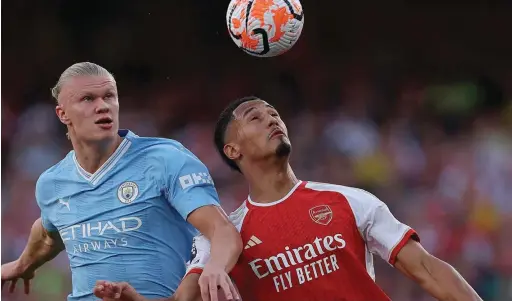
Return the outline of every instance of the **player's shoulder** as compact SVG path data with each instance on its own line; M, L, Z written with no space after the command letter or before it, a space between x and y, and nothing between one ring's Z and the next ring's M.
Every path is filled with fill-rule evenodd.
M73 170L74 166L73 157L75 152L71 151L66 155L67 156L43 172L39 177L37 183L46 183L54 180L59 177L66 176L66 174Z
M132 136L129 138L135 150L141 151L145 151L147 155L155 157L173 157L177 156L184 157L191 157L196 158L190 150L189 150L179 142L175 140L167 138L155 137L150 137Z
M249 210L247 206L246 201L244 201L238 208L231 213L229 214L228 218L229 220L237 229L240 232L244 220Z
M309 181L305 183L305 189L311 190L319 192L324 192L337 194L341 196L345 199L352 205L377 206L383 203L376 197L376 196L369 192L363 189L359 188L327 183L315 182Z
M73 161L74 153L75 152L71 151L65 157L57 163L46 170L40 175L36 183L36 195L38 195L38 199L44 199L51 196L48 194L53 194L53 187L55 187L55 182L62 179L69 179L70 175L69 174L74 170L75 166Z
M172 152L173 153L180 152L185 153L189 151L179 142L175 140L167 138L157 137L147 137L134 135L130 135L125 137L130 141L135 150L144 150L149 151L150 154L155 154Z

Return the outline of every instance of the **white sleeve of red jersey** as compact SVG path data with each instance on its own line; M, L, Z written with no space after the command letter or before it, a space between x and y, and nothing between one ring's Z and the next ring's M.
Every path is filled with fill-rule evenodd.
M187 265L186 275L190 273L196 273L200 274L202 271L205 265L208 261L210 257L210 248L211 246L209 241L204 235L199 235L195 237L194 236L191 253L191 258Z
M397 220L390 211L385 203L384 203L372 194L364 190L355 188L343 187L343 193L347 199L354 213L357 225L370 251L378 255L392 265L394 265L398 253L410 238L412 238L419 241L419 237L413 229Z
M201 274L203 269L205 265L210 259L210 254L211 246L210 242L204 235L199 235L194 237L193 241L191 254L191 258L187 265L186 275L190 273L196 273ZM239 232L240 232L243 221L248 210L244 203L238 209L231 213L228 217L229 221L234 225Z

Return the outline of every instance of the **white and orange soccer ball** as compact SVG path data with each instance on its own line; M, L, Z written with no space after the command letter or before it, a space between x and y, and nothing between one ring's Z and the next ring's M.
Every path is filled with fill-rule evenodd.
M304 15L301 4L298 0L231 0L227 12L226 17L228 30L231 37L237 46L249 54L260 57L270 57L277 56L291 49L300 37L304 22Z

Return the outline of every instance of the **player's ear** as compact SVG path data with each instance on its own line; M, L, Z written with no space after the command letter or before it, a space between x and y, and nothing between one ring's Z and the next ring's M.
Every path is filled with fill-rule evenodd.
M229 144L225 144L223 150L224 154L231 160L235 160L239 159L241 155L240 150L238 145L233 143L227 143Z
M71 122L62 106L59 104L56 105L55 111L58 117L63 124L69 125Z

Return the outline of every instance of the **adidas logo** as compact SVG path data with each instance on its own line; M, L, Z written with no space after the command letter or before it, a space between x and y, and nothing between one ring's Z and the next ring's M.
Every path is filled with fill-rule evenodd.
M244 248L245 249L249 249L249 248L262 243L262 241L255 236L253 235L248 241Z

